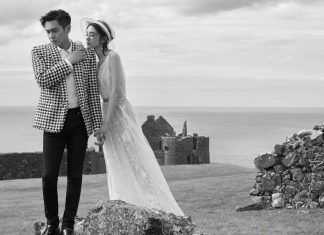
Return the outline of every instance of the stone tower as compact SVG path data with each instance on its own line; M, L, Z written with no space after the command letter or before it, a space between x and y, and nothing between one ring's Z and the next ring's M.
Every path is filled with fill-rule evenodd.
M193 158L194 157L193 152L193 137L191 136L184 136L186 137L179 136L175 136L173 137L163 137L161 138L162 146L162 150L164 153L164 164L166 165L187 164L192 164L194 163Z
M209 137L202 136L198 136L198 134L194 134L193 137L193 145L194 143L193 150L194 160L196 164L210 163L209 143Z
M160 137L163 136L171 136L175 135L175 133L171 125L161 116L157 119L155 121L155 116L153 115L149 115L148 117L147 115L147 120L143 123L142 128L142 130L151 147L153 151L162 149L161 148L161 142Z
M187 136L187 121L185 121L183 127L182 132L182 136Z

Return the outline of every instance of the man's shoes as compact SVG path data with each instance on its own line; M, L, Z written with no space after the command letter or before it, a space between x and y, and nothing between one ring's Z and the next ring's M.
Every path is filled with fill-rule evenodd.
M60 235L60 231L59 226L49 225L47 225L46 230L41 234L44 235Z
M66 229L63 229L61 234L64 235L73 235L73 229L68 228L64 228Z

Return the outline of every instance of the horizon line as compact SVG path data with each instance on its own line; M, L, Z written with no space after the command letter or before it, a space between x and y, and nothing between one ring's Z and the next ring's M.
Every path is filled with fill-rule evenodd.
M150 105L133 105L134 107L145 108L258 108L263 109L261 108L272 109L287 109L285 108L292 109L296 109L294 108L301 109L319 109L324 108L323 106L315 106L311 107L305 106L191 106L187 105L179 106L173 106L155 105L156 106ZM37 107L37 105L0 105L0 108L17 107Z

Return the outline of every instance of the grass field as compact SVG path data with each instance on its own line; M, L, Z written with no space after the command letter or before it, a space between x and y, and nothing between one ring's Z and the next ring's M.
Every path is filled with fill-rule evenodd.
M208 165L183 165L162 167L165 176L176 199L186 215L190 215L198 226L197 231L210 234L281 234L324 234L324 211L320 209L308 212L284 209L280 210L271 210L240 212L233 210L237 205L244 206L252 203L248 193L253 183L255 171L251 169L219 164L212 164ZM33 224L37 221L44 221L41 187L41 179L28 179L24 180L18 180L0 181L0 234L33 234ZM105 175L90 175L84 176L82 192L78 215L84 217L89 209L93 207L99 200L105 200L108 195ZM66 178L62 176L59 180L60 212L62 214L65 196Z

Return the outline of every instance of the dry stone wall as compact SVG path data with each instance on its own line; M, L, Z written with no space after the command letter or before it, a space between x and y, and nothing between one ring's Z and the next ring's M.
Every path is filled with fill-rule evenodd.
M304 208L324 207L324 141L323 137L324 125L317 125L311 130L304 130L293 134L287 137L284 143L275 145L272 152L262 154L256 157L254 161L255 165L258 170L255 177L255 182L250 194L254 202L261 202L265 204L269 207Z
M39 178L42 176L43 152L31 152L29 153L10 153L0 154L0 180L18 179L33 178ZM105 173L105 164L103 154L92 149L87 149L86 156L84 164L83 174L96 174ZM66 152L64 152L63 156L59 175L62 176L66 175Z

